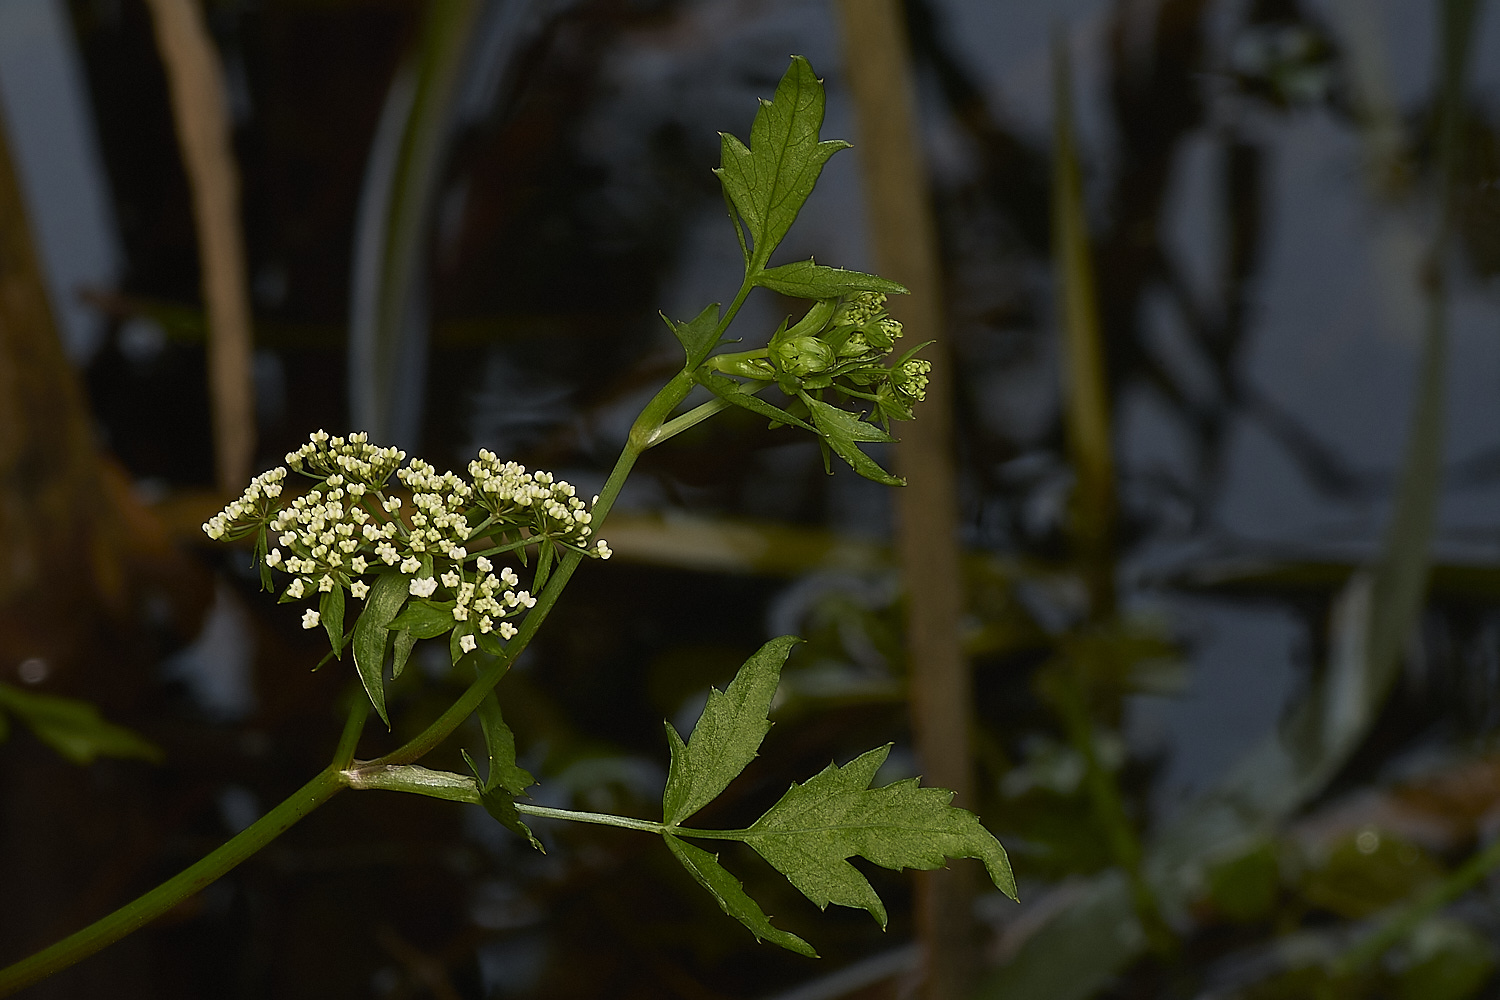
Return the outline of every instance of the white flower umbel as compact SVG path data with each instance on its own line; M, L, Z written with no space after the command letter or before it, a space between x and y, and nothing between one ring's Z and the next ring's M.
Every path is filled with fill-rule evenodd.
M204 532L214 539L256 538L256 550L268 587L272 570L291 574L282 601L327 597L340 588L359 601L372 595L373 573L397 571L406 577L405 592L417 599L450 601L454 626L509 640L518 633L509 619L523 615L538 604L513 567L496 565L492 557L526 547L545 547L607 560L612 552L602 540L592 539L593 505L579 498L573 486L544 471L531 471L484 451L467 467L472 481L414 458L403 468L404 452L371 445L363 433L341 438L319 431L286 458L289 467L314 481L312 488L297 496L283 495L289 468L275 468L255 477L243 494L204 524ZM385 494L393 479L410 492L410 499ZM311 629L322 621L317 610L305 613L302 624ZM459 644L470 650L477 639L465 634Z

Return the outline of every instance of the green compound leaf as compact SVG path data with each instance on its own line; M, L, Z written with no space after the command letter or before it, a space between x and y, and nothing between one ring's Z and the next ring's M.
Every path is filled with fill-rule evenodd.
M701 371L695 374L696 380L721 399L778 423L792 425L816 434L818 430L812 425L781 408L746 392L733 380Z
M730 201L745 222L753 243L747 265L747 275L753 276L763 270L776 246L782 240L813 188L828 157L850 144L842 141L819 141L818 136L824 115L824 89L805 58L795 55L771 102L763 101L752 125L749 149L735 136L721 132L721 166L715 170Z
M868 479L887 485L904 486L906 480L890 475L856 446L856 442L891 442L896 440L882 430L850 413L803 393L798 396L806 404L822 438L832 450L848 463L856 472Z
M779 681L780 671L792 647L801 640L793 636L782 636L767 643L746 661L724 693L711 688L708 700L686 746L670 723L665 724L671 751L671 762L663 800L664 822L673 827L715 798L751 761L772 724L766 719Z
M40 740L74 764L87 765L98 757L137 758L157 763L164 759L162 750L131 730L105 720L95 705L86 701L26 691L0 683L0 706L25 723ZM9 727L0 724L0 735Z
M715 898L724 912L738 920L753 933L758 940L766 940L810 958L818 957L817 953L806 941L794 934L775 928L757 903L745 892L740 881L719 864L715 855L687 843L669 834L663 834L667 847L688 872Z
M353 630L352 647L356 668L366 692L380 717L389 726L384 691L384 663L389 625L407 599L409 584L405 576L393 570L381 574L372 586L366 598L365 608L357 620ZM398 677L405 658L399 653L395 671Z
M686 354L688 370L696 369L707 357L718 342L719 303L712 303L692 320L681 323L675 322L662 314L663 319L683 346Z
M456 602L452 601L437 602L428 600L416 600L409 603L404 610L388 624L391 630L408 631L417 639L433 638L445 634L454 628L457 623L452 614Z
M341 660L344 641L344 629L345 595L342 587L335 583L332 589L322 594L319 607L320 619L329 637L334 657Z
M973 813L950 805L953 793L939 788L920 788L915 777L872 790L868 786L888 754L890 745L870 751L841 768L833 764L803 784L793 784L786 794L740 837L814 903L823 909L830 903L867 910L884 928L887 918L884 905L866 879L847 859L857 855L887 869L936 869L952 856L982 859L995 886L1014 899L1017 891L1005 850Z
M479 800L486 812L509 831L522 837L543 854L548 853L516 810L515 798L536 783L530 772L516 764L516 739L500 710L500 700L492 690L479 705L479 728L484 731L484 751L489 757L489 772L482 777L466 749L463 756L479 785Z
M907 289L899 283L874 275L819 265L810 259L763 270L753 278L753 283L784 295L805 299L826 300L861 291L870 291L891 294L907 294Z

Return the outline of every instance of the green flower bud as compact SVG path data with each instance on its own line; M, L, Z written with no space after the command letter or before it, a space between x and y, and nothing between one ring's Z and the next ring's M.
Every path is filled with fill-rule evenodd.
M918 401L924 400L931 364L924 360L909 360L891 371L891 384L905 395Z
M825 343L814 336L798 336L782 342L771 349L773 359L781 371L794 376L805 376L826 370L835 363L834 351Z
M836 352L839 358L857 358L870 352L871 348L863 333L856 331L848 336L838 348Z
M857 293L841 303L833 318L833 325L842 325L861 326L876 318L882 310L887 297L882 293L865 291Z

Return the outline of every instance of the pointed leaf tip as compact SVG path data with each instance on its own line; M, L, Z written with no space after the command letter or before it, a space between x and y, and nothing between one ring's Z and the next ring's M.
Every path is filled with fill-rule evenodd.
M771 725L767 716L778 685L781 669L793 646L802 640L791 635L772 639L746 661L725 691L711 690L705 707L685 746L670 724L666 728L673 755L663 799L664 821L671 826L680 823L716 797L751 762Z
M711 893L723 911L738 920L760 940L765 940L810 958L819 957L811 945L797 935L774 927L758 904L745 892L741 883L719 863L715 855L687 843L669 834L664 834L663 838L671 852L696 881Z

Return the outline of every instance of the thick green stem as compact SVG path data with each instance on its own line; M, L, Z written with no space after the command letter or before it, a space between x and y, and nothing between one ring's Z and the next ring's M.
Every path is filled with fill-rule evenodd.
M345 786L337 767L330 766L260 819L194 865L102 919L47 948L0 971L0 997L7 996L77 962L156 919L239 865Z

